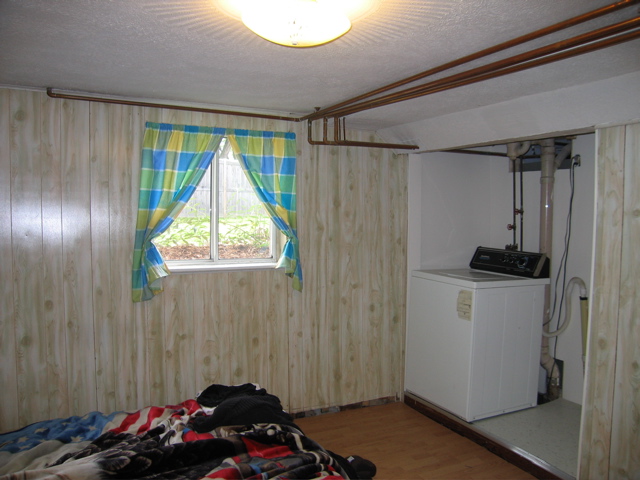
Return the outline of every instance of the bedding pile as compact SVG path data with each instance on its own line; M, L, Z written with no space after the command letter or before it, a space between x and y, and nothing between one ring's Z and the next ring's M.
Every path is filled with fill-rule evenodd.
M196 397L175 405L147 407L135 412L117 412L106 415L95 411L85 416L39 422L16 431L0 435L0 480L61 478L70 479L190 479L211 478L242 479L292 478L349 479L359 478L357 471L349 461L326 450L303 433L283 409L278 398L252 384L236 386L212 385Z

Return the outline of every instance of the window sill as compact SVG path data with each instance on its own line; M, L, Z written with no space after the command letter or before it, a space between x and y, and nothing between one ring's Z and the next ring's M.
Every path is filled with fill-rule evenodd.
M204 261L200 262L196 261L188 261L184 262L180 261L167 261L167 266L172 274L184 274L204 272L225 272L236 271L259 270L276 269L277 263L272 261L261 263L233 263L217 264L212 262Z

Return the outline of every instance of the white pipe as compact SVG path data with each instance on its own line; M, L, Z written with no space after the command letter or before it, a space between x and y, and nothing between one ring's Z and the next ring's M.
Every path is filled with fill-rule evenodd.
M571 322L571 296L574 285L578 285L580 289L580 295L581 299L587 297L587 291L585 283L580 277L572 277L567 284L567 290L565 300L565 306L564 317L562 322L558 329L552 332L543 331L543 336L550 338L559 336L567 329Z
M552 248L553 196L556 166L555 161L555 141L551 139L545 139L540 142L541 149L540 210L539 252L546 254L549 259L551 272ZM549 378L559 380L559 370L554 359L549 353L549 338L543 335L541 345L541 354L540 363L546 371ZM550 285L546 284L544 291L543 324L543 332L549 332L550 312ZM551 385L557 385L560 381L551 381Z
M531 143L529 140L524 142L513 142L507 144L507 155L512 161L519 157L525 154L530 149Z
M571 152L572 146L571 142L564 146L556 157L555 152L555 139L545 139L540 142L541 148L541 176L540 233L539 252L547 255L550 263L549 267L551 272L553 227L553 216L555 173L558 167ZM550 285L546 284L544 294L543 323L543 333L541 345L541 356L540 363L545 369L550 380L550 384L553 390L548 396L552 399L558 398L560 394L558 389L560 373L554 358L549 354L549 337L544 334L549 332L551 294Z
M561 165L564 160L571 154L572 150L572 143L570 142L565 145L560 152L556 155L555 160L555 169L558 169Z
M556 164L555 155L555 143L553 139L546 139L541 141L541 176L540 181L541 187L541 191L539 249L540 253L545 253L551 262L552 255L553 207L554 202L553 198L555 179Z

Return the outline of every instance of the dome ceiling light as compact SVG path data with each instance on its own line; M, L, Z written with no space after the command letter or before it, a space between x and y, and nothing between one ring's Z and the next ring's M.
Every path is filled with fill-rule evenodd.
M227 14L242 21L246 27L263 38L274 43L290 47L310 47L324 44L339 38L351 29L351 22L369 14L377 8L381 0L214 0L215 4Z

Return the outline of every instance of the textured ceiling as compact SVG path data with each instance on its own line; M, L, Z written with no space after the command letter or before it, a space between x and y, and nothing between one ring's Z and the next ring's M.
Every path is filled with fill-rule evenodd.
M225 14L210 0L0 0L0 85L59 89L161 101L182 102L301 115L336 103L482 49L611 3L607 0L445 0L431 1L381 0L378 10L356 22L349 34L329 44L315 48L295 49L272 44L249 32L238 20ZM542 67L466 87L356 114L346 120L353 126L372 129L407 123L528 95L612 77L640 70L640 40ZM605 24L639 15L637 5L568 31L575 35ZM520 52L564 37L566 32L520 46L508 54ZM504 52L488 59L493 60L507 56Z

